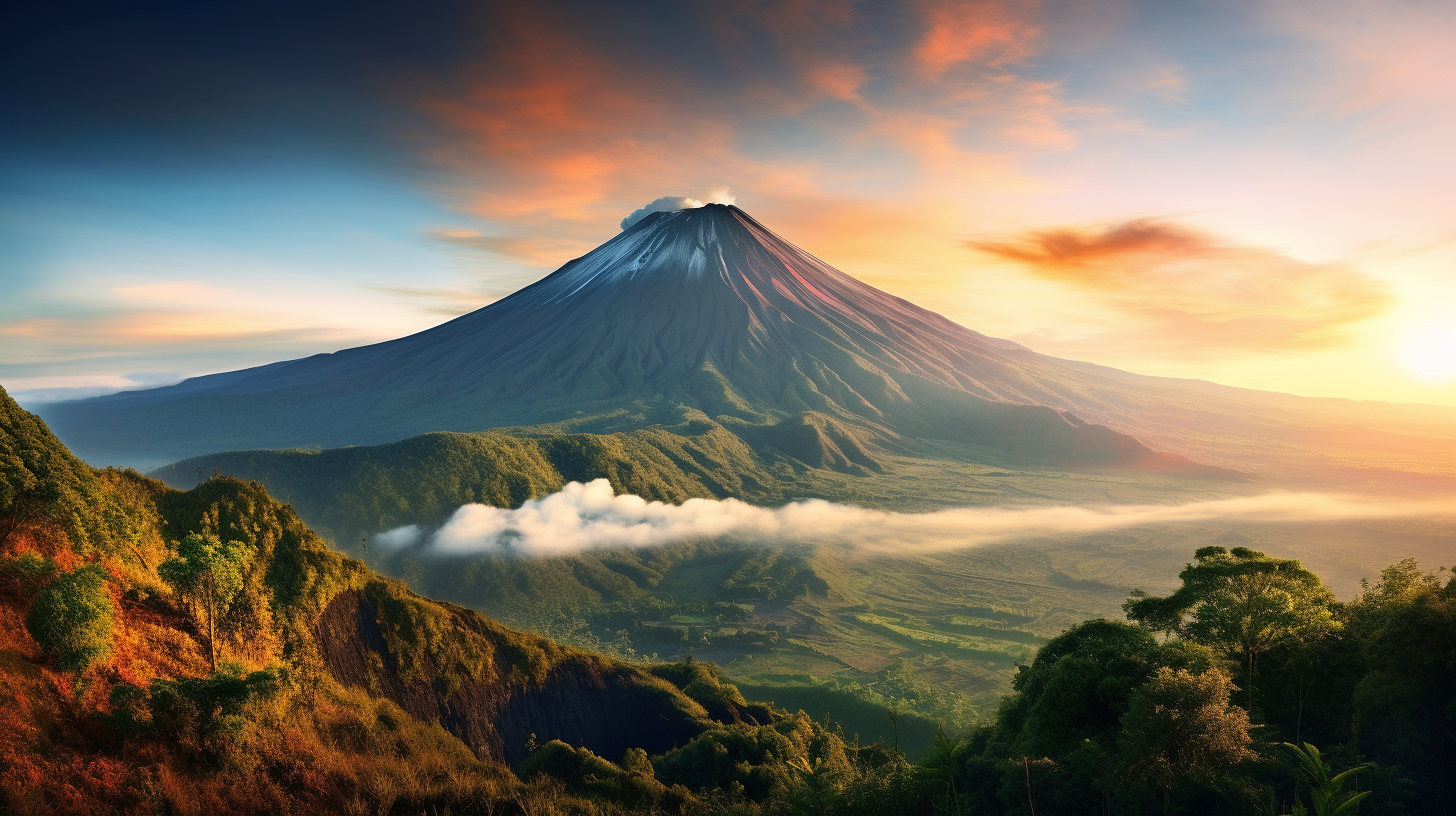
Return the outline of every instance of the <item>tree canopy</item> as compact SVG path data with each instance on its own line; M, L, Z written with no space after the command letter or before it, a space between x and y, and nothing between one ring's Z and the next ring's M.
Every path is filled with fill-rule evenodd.
M1048 641L1031 664L1021 669L1012 684L1017 694L1004 706L1000 728L1016 735L1012 747L1019 753L1042 756L1052 755L1088 740L1110 740L1117 732L1120 720L1126 713L1133 693L1164 667L1207 669L1212 661L1207 651L1179 643L1159 643L1149 631L1120 622L1098 619L1083 623Z
M27 630L39 644L55 657L60 667L70 670L82 670L107 657L111 650L111 635L116 615L115 604L109 592L109 577L103 568L93 565L62 574L40 590L26 619Z
M1256 754L1250 748L1250 721L1247 712L1230 704L1230 695L1234 688L1228 675L1214 669L1195 674L1183 669L1175 671L1163 666L1153 678L1134 693L1123 721L1119 742L1133 775L1146 780L1161 788L1169 787L1181 777L1211 771L1254 758Z
M224 613L243 587L245 569L252 556L252 549L238 541L221 542L216 535L205 533L190 533L178 544L177 556L162 563L158 568L158 575L180 592L190 597L204 608L207 615L210 661L214 672L217 667L216 642L216 619Z
M1195 563L1187 565L1179 576L1183 586L1167 597L1151 597L1137 593L1122 606L1129 618L1153 630L1172 633L1231 655L1240 655L1251 678L1259 655L1277 646L1309 640L1334 631L1341 625L1333 615L1334 598L1318 577L1295 560L1278 559L1244 547L1226 548L1211 546L1195 550Z

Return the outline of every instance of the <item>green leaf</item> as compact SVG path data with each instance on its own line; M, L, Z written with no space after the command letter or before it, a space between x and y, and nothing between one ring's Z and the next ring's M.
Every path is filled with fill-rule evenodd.
M1367 791L1354 794L1348 799L1347 799L1332 812L1331 816L1347 816L1356 812L1358 808L1358 803L1366 797L1372 792Z

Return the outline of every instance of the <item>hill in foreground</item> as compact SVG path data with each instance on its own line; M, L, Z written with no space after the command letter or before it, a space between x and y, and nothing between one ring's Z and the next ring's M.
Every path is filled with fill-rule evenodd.
M472 611L428 600L334 552L258 485L220 477L184 493L128 471L96 471L73 457L40 422L0 392L0 449L6 478L0 504L0 611L4 619L0 683L14 702L0 718L0 789L8 812L200 811L255 813L370 811L578 812L575 800L558 785L532 785L512 771L543 745L557 761L666 757L725 726L771 731L786 751L812 759L828 750L843 758L845 745L813 722L746 701L707 666L633 666L508 629ZM682 812L696 800L684 788L605 765L619 776L631 808ZM189 542L210 542L211 563L228 563L205 597L183 590L176 565L185 561Z
M1018 678L994 721L960 738L941 734L917 766L894 749L845 742L838 724L751 704L702 663L628 665L512 631L474 613L427 600L333 553L257 485L218 477L184 494L129 472L91 470L0 393L0 684L9 703L0 713L0 807L14 813L567 813L898 814L1049 811L1069 814L1283 812L1290 806L1362 798L1381 811L1444 813L1455 681L1456 582L1403 560L1348 604L1337 603L1312 572L1245 547L1201 547L1169 597L1136 597L1125 607L1140 627L1098 619L1077 625L1050 640ZM1284 599L1255 646L1215 625L1230 597L1217 587L1242 575ZM1343 770L1361 774L1359 795L1330 779ZM1322 755L1309 743L1294 754L1288 738L1334 747ZM531 730L517 752L510 738Z

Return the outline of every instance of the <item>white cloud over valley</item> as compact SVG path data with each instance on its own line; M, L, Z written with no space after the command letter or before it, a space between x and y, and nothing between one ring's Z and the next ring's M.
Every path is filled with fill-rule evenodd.
M757 507L735 499L691 499L680 505L652 502L633 495L615 495L607 480L599 479L586 484L571 482L558 492L511 510L470 503L459 508L442 528L428 534L414 524L374 536L376 545L391 549L422 545L442 554L490 553L548 557L614 547L649 547L696 539L725 537L768 544L807 543L835 544L871 550L942 550L1032 538L1088 534L1148 525L1215 521L1272 523L1456 515L1447 501L1380 501L1356 496L1306 493L1282 493L1172 505L1022 506L958 508L920 514L881 511L811 499L775 508Z

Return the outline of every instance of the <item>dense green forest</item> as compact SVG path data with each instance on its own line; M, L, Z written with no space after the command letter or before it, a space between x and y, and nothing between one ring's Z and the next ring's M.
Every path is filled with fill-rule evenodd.
M1091 619L1048 639L1016 673L1012 691L979 722L939 732L926 750L904 750L916 725L889 720L889 738L873 744L852 735L868 729L822 716L802 688L771 704L751 702L708 661L626 661L585 652L508 629L469 610L429 600L335 552L257 484L215 477L183 493L131 472L94 470L77 460L33 417L0 393L0 683L0 811L20 813L555 813L888 814L1445 813L1456 754L1456 580L1403 559L1388 567L1349 602L1340 602L1301 564L1241 547L1201 547L1169 595L1128 597L1125 621ZM752 592L809 591L792 559L742 573ZM753 686L753 696L774 698L774 686Z

